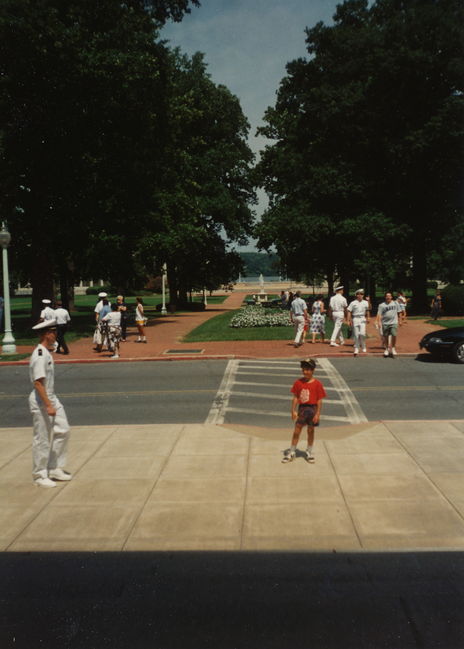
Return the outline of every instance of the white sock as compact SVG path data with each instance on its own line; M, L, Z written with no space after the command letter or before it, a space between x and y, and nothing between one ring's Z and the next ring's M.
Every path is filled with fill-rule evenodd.
M291 445L290 450L291 452L295 453L296 451L296 445Z
M312 453L312 451L313 447L308 445L306 450L308 453Z

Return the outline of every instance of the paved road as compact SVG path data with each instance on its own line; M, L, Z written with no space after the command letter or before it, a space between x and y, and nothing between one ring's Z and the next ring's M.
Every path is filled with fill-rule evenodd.
M56 365L56 385L73 425L87 425L143 423L201 423L205 421L280 427L289 421L289 388L299 372L297 360L256 360L165 362ZM464 366L409 358L388 359L367 357L358 359L344 358L320 359L318 375L327 387L328 398L324 407L325 423L329 425L387 419L462 419L464 411ZM26 404L29 389L28 367L2 366L0 370L0 427L29 426L30 420Z

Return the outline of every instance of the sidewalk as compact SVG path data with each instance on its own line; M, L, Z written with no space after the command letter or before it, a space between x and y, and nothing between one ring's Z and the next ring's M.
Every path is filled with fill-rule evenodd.
M353 341L349 339L344 346L334 348L325 343L306 344L296 350L293 346L293 330L289 330L289 340L265 341L233 341L188 343L182 342L182 338L189 332L209 319L227 311L239 308L249 291L235 291L221 304L208 306L204 312L182 313L158 318L146 327L147 344L136 344L137 335L135 326L129 327L127 342L121 344L119 361L110 360L111 353L105 351L99 354L93 350L92 338L83 338L70 345L70 356L55 355L55 361L59 363L86 362L116 362L138 360L173 360L197 358L299 358L309 356L349 356L353 354ZM425 333L432 331L441 325L428 325L424 320L408 320L406 325L400 328L396 347L399 354L417 354L419 350L418 343ZM368 354L380 355L383 351L373 317L367 328L368 335L367 346ZM33 347L19 347L18 353L32 352ZM27 359L16 363L28 364Z
M388 421L319 429L315 448L316 463L310 466L301 456L289 464L281 464L281 455L288 443L289 427L264 435L260 429L239 430L209 425L160 425L73 427L68 466L75 478L52 489L35 488L31 481L31 429L0 429L0 549L7 552L28 551L264 550L341 551L464 549L464 421Z

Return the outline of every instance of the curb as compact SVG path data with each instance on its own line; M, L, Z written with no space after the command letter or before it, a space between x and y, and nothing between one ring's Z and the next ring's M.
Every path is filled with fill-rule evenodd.
M81 359L55 359L55 365L68 364L91 364L123 362L171 362L182 361L205 360L266 360L271 359L275 360L281 358L285 360L291 359L296 361L301 360L304 356L292 357L277 357L271 356L267 357L252 355L241 354L201 355L189 355L177 355L173 357L163 357L159 356L147 357L133 357L114 359L109 358ZM339 352L324 354L312 354L311 358L353 358L353 354L350 352L343 353ZM29 366L29 359L24 359L17 361L0 361L0 366ZM405 357L415 357L420 352L405 352L403 353L398 353L398 358ZM384 353L370 353L364 354L361 358L369 357L372 358L382 358Z

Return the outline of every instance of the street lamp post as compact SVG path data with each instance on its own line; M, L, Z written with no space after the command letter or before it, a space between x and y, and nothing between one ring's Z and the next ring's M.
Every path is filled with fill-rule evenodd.
M7 229L6 225L3 221L0 233L0 245L2 248L3 274L4 298L5 333L3 338L2 351L3 354L12 354L16 353L16 349L15 340L12 333L11 324L11 312L9 287L8 256L7 249L11 240L11 236Z
M166 282L167 266L165 262L162 267L162 301L161 314L166 316L167 312L165 300L166 284Z

